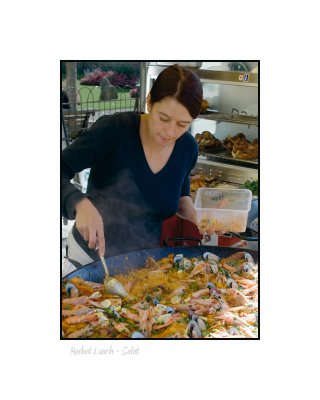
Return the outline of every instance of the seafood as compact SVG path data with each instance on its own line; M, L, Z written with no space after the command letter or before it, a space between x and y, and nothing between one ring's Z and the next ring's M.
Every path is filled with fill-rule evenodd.
M86 281L80 278L65 280L62 285L62 330L64 339L85 338L130 338L134 339L175 338L258 338L258 268L250 254L242 251L225 258L220 258L212 253L208 252L199 257L187 258L182 254L170 254L161 260L147 259L145 267L134 270L125 275L118 274L115 278L125 288L126 296L115 295L106 290L103 284Z

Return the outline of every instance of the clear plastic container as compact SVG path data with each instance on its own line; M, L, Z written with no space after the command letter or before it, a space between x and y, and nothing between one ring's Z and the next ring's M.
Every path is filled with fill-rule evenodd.
M205 230L209 229L213 229L217 231L244 232L246 230L248 214L251 207L252 193L249 189L229 189L201 188L198 189L195 201L195 207L197 215L197 221L200 228Z

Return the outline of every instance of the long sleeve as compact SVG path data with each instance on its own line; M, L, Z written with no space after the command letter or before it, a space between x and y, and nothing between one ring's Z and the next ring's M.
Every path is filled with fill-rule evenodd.
M63 150L61 162L61 187L62 215L68 219L75 219L75 206L80 200L86 196L69 181L78 173L87 168L91 168L98 164L104 158L109 156L116 145L117 129L117 119L111 116L107 116L98 121L84 134L80 137L70 146Z

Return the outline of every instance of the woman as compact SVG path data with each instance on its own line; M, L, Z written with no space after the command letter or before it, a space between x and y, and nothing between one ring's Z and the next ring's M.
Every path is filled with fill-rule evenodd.
M147 114L128 113L118 113L100 118L89 130L62 153L62 205L63 217L76 220L69 236L67 258L76 268L98 259L97 246L100 255L110 256L140 249L158 247L163 221L175 214L196 223L196 215L190 195L189 175L197 160L198 148L196 141L188 131L193 120L198 116L202 101L202 86L196 74L177 65L173 65L162 71L156 80L147 98ZM86 168L91 168L87 191L84 195L69 182L76 173Z

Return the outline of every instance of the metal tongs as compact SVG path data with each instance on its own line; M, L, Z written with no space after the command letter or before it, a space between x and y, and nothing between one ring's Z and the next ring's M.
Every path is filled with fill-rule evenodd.
M104 286L107 292L111 294L117 295L123 298L127 297L128 295L123 285L117 279L110 277L109 271L106 263L104 257L99 255L99 257L103 266L105 273Z

